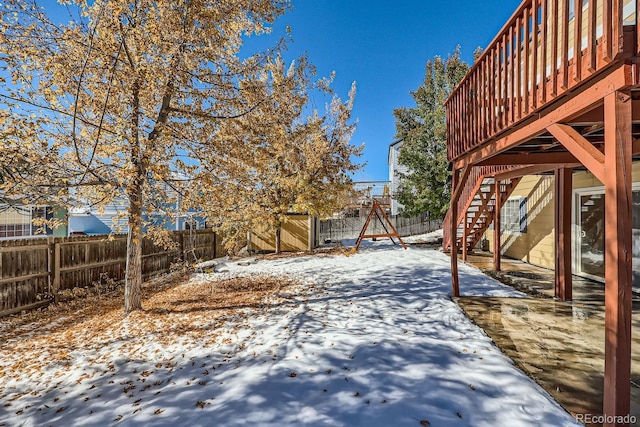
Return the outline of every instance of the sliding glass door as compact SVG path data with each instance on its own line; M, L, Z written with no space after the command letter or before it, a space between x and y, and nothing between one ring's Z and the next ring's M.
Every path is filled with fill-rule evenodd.
M605 228L604 216L605 204L604 188L579 189L574 191L574 227L575 232L574 259L574 272L579 275L598 280L604 280ZM633 272L633 283L636 291L640 291L640 185L634 186L633 193L633 217L631 230L632 236Z
M595 278L604 278L604 195L601 193L584 193L578 195L578 201L577 212L579 241L576 247L578 257L577 270L579 274Z

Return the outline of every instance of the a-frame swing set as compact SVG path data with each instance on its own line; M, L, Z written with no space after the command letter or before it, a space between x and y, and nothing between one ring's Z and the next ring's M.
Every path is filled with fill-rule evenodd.
M393 238L396 237L404 249L407 249L406 246L399 235L396 229L393 225L377 200L373 198L373 203L372 208L359 235L355 248L356 252L359 248L363 239L370 238L378 238L389 237L395 246L396 243ZM367 235L366 232L374 215L375 215L380 222L386 233L387 234L371 234ZM393 232L389 232L388 225Z

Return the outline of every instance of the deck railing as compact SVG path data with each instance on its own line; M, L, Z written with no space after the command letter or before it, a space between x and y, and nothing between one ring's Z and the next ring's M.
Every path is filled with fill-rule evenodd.
M637 33L630 29L637 28L636 0L525 0L446 101L449 161L456 159L544 106L590 77L604 70L626 56L637 56ZM625 37L625 25L629 26L629 38Z

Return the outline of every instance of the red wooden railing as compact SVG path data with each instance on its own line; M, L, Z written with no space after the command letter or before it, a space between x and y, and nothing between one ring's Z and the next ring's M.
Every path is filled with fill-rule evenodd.
M628 31L629 38L625 37L624 25L637 25L636 0L525 0L446 101L449 160L454 160L485 142L510 126L522 120L590 77L608 68L624 57L637 56L638 32Z

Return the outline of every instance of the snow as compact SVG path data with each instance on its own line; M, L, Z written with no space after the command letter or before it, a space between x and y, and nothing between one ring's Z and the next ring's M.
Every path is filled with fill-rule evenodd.
M31 375L15 375L7 370L25 356L5 349L20 345L26 334L10 338L0 350L0 426L82 426L86 425L169 426L421 426L580 426L543 389L521 372L492 343L482 330L469 321L450 297L449 257L432 249L410 247L406 251L386 240L365 242L358 253L345 255L318 254L311 256L242 260L217 263L215 273L197 274L179 287L190 292L216 292L213 283L233 277L289 277L299 284L283 288L258 311L236 306L226 322L211 320L204 306L193 315L193 327L173 332L143 312L124 320L96 321L86 326L102 330L101 342L66 348L66 363L48 363L47 351L40 354L39 365L23 370ZM462 294L519 297L523 295L466 265L459 265ZM52 328L40 333L50 334L61 325L54 322Z
M439 229L432 232L424 234L404 237L402 238L405 243L414 244L419 243L417 244L423 243L432 244L441 243L443 236L443 229Z

